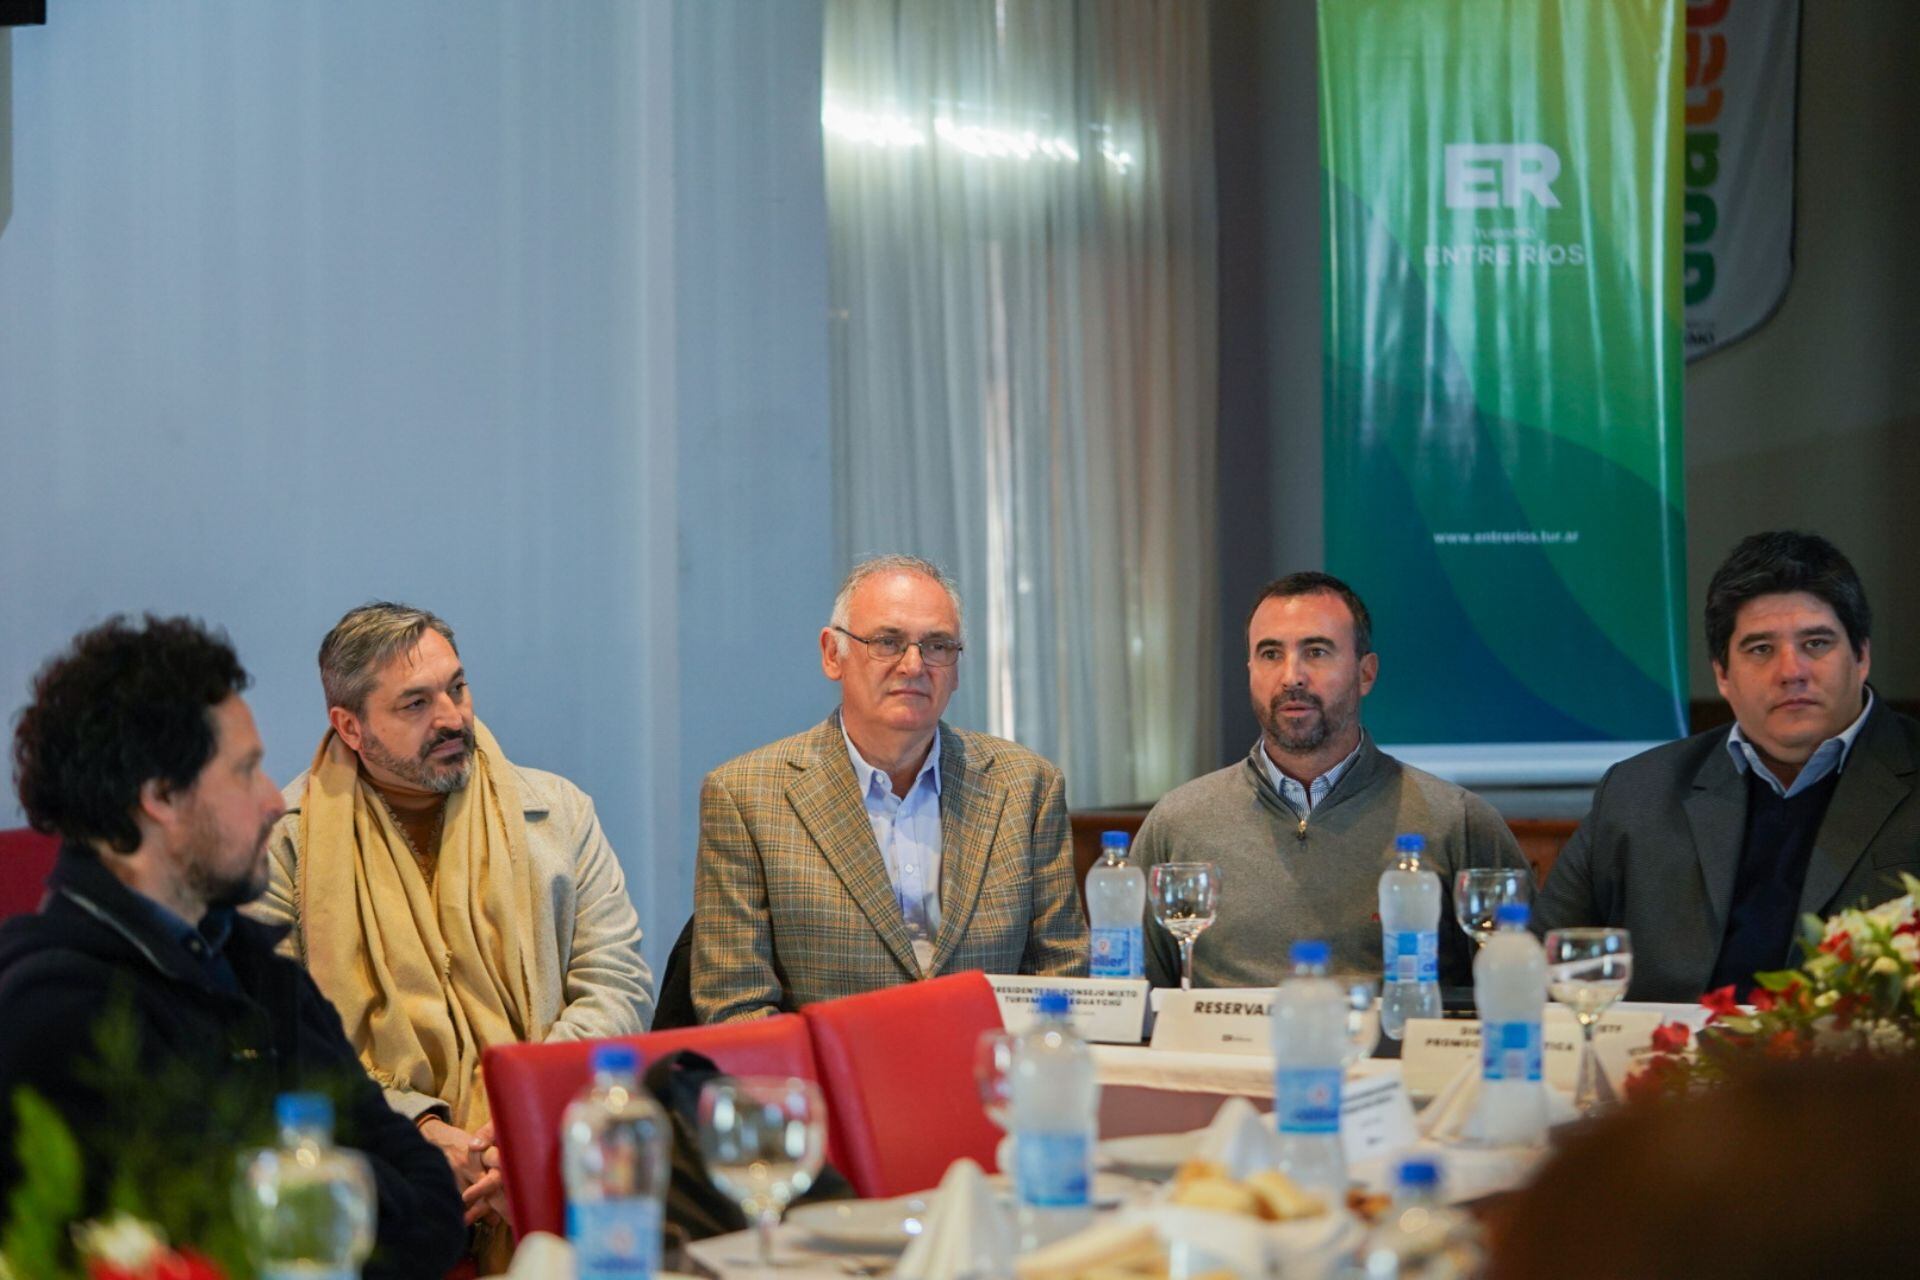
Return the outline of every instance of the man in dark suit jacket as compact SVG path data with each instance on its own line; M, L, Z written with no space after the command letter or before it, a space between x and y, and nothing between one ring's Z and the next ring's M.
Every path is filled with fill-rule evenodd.
M1870 610L1858 576L1836 547L1816 535L1774 531L1745 538L1716 573L1706 594L1706 636L1718 687L1735 714L1736 724L1659 747L1618 764L1600 781L1591 810L1559 858L1540 896L1534 927L1625 926L1632 934L1635 959L1629 999L1685 1001L1731 983L1744 1000L1756 974L1792 964L1799 919L1899 896L1901 871L1920 875L1920 724L1878 701L1868 686Z

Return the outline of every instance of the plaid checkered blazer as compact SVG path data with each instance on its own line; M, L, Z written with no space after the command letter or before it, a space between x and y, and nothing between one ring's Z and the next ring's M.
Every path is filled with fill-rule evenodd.
M702 788L691 983L694 1002L703 1023L744 1019L932 976L974 969L1004 973L1085 975L1089 938L1076 887L1062 773L1052 764L1013 742L941 725L941 920L930 973L921 971L857 786L836 711L824 724L739 757L709 774Z

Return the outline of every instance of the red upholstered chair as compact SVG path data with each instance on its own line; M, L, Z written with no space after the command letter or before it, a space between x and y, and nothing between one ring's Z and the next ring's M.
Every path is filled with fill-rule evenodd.
M803 1007L826 1096L836 1164L863 1197L893 1196L936 1186L953 1159L969 1156L991 1170L1000 1133L980 1106L972 1074L973 1052L980 1032L1002 1026L996 997L984 974L970 971Z
M27 828L0 830L0 920L36 911L44 894L45 881L55 862L59 846L58 839Z
M560 1163L560 1119L566 1105L589 1083L592 1040L500 1046L486 1050L483 1066L510 1203L519 1235L533 1230L564 1233L565 1200ZM796 1076L818 1081L807 1028L797 1015L785 1014L749 1022L685 1028L619 1038L639 1051L643 1066L676 1049L690 1049L709 1057L725 1072L740 1075ZM835 1159L831 1137L827 1157Z

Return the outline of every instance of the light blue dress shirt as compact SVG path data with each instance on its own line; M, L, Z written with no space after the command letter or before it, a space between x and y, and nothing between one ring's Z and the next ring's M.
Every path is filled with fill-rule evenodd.
M939 891L942 862L939 762L942 742L937 728L927 757L904 797L895 795L889 775L866 762L843 728L843 736L875 839L883 858L904 921L923 973L931 972L934 940L941 923Z
M1760 758L1757 752L1736 721L1726 745L1740 773L1756 773L1780 798L1791 798L1821 781L1829 774L1840 771L1873 706L1873 693L1869 687L1865 704L1860 714L1850 726L1838 735L1822 742L1809 757L1790 786L1784 786Z
M1315 805L1319 804L1350 768L1360 753L1360 743L1347 757L1305 786L1281 771L1265 749L1263 737L1259 757L1266 770L1269 779L1284 801L1297 817L1305 819Z

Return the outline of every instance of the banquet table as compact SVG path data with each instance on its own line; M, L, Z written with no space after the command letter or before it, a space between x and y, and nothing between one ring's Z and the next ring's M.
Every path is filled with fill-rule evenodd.
M1270 1110L1273 1089L1271 1060L1260 1056L1173 1052L1133 1046L1095 1045L1093 1049L1101 1086L1100 1131L1103 1140L1148 1134L1181 1133L1204 1127L1228 1098L1245 1097L1261 1110ZM1471 1201L1522 1185L1545 1152L1471 1151L1422 1139L1412 1150L1439 1157L1446 1165L1450 1201ZM792 1280L890 1274L898 1252L833 1247L790 1223L777 1231L778 1275ZM687 1248L691 1260L711 1275L730 1280L766 1274L757 1266L754 1234L742 1232L697 1242ZM1355 1181L1371 1190L1389 1189L1389 1160L1382 1158L1355 1163L1350 1170ZM1376 1059L1359 1063L1349 1071L1350 1080L1400 1074L1398 1061ZM1153 1195L1154 1184L1140 1181L1128 1202L1142 1203Z

